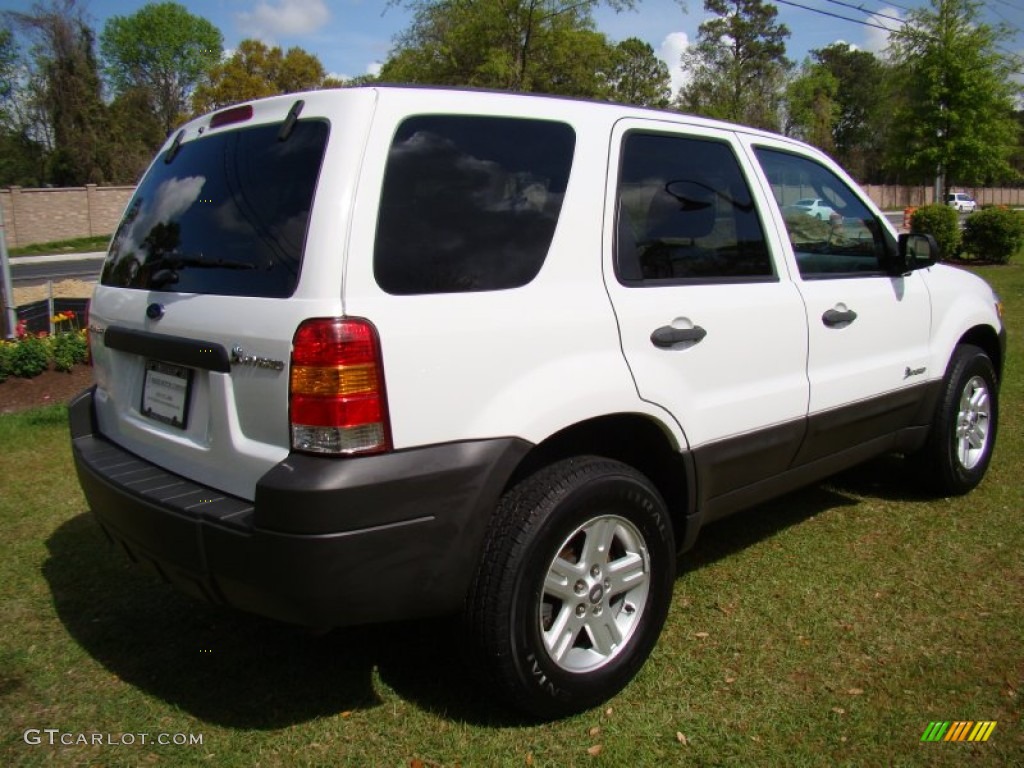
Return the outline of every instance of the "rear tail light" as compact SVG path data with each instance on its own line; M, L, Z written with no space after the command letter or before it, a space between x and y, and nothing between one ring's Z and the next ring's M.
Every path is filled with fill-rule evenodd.
M369 321L359 318L321 318L305 321L294 335L290 377L290 415L292 447L296 450L316 453L345 455L384 452L392 448L379 339L375 328Z

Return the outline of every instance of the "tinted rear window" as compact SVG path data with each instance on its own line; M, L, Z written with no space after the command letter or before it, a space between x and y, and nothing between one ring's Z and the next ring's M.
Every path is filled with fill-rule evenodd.
M498 290L523 286L538 274L553 238L572 163L575 140L574 129L563 123L513 118L432 115L412 117L401 124L392 143L384 179L377 229L374 266L377 282L386 291L393 294L423 294Z
M299 121L285 141L278 141L280 125L264 125L223 132L182 144L168 164L166 151L141 182L116 233L100 279L104 285L188 293L277 297L291 296L298 279L311 206L328 135L328 123L319 120Z

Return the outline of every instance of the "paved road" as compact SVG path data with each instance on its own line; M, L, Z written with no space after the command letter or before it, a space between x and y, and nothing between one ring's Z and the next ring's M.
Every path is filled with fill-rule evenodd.
M10 258L11 282L16 285L32 284L53 280L73 279L94 280L99 276L105 256L103 251L83 254L17 257Z
M903 224L904 216L903 211L897 212L885 212L886 217L897 230L901 230Z

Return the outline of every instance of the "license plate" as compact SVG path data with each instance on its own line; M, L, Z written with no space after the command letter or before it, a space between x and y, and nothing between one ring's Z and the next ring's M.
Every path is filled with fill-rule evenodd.
M193 370L187 367L155 361L147 361L143 386L141 411L143 415L160 422L182 429L186 428Z

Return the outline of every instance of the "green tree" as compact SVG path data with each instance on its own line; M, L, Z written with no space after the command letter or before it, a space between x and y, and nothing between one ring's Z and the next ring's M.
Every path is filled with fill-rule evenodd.
M34 41L32 71L28 74L33 90L30 97L43 117L32 130L49 142L48 167L45 180L63 186L108 181L109 161L116 149L111 146L107 130L107 112L101 97L101 84L95 54L94 36L75 0L50 0L47 4L37 3L30 13L10 13L9 18Z
M198 114L236 103L273 95L327 87L336 87L341 83L326 77L324 69L318 58L298 47L290 48L286 53L276 46L272 48L257 40L249 39L242 41L231 57L210 70L207 81L196 88L192 101L193 112Z
M580 26L571 15L559 14L550 19L547 28L535 34L539 45L531 56L534 62L524 71L530 92L589 98L601 98L607 89L604 73L612 56L613 50L606 37L596 30Z
M281 58L275 81L282 93L292 93L322 87L325 80L326 73L323 66L317 57L298 47L291 47Z
M898 97L890 84L893 78L888 66L871 53L857 50L844 43L836 43L827 47L812 51L813 60L833 77L837 85L833 98L837 112L832 127L832 144L835 157L854 177L863 182L883 182L883 159L891 125L892 105Z
M28 85L28 73L22 59L22 54L10 25L6 21L0 28L0 185L38 186L44 180L46 151L44 146L38 141L33 139L32 118L35 113L32 107Z
M105 25L100 40L106 73L118 94L131 90L148 95L165 134L170 132L186 113L189 96L207 71L221 59L223 38L219 30L205 18L192 15L182 5L173 2L149 3L133 15L111 17Z
M38 142L32 140L23 133L0 131L0 187L15 185L29 187L41 186L46 180L46 164L48 155L44 146Z
M1018 143L1011 157L1010 163L1015 176L1020 177L1024 177L1024 109L1018 109L1014 114L1014 118L1017 124Z
M653 48L647 43L636 38L629 38L617 44L614 49L611 68L607 76L609 87L608 95L610 99L624 103L663 108L669 105L672 96L670 75L667 65L656 56Z
M759 0L705 0L703 8L713 16L699 26L697 45L683 56L683 67L690 75L689 83L680 92L680 105L686 110L711 117L738 122L773 130L780 129L780 111L785 75L793 65L785 56L785 42L790 33L786 26L777 22L777 8Z
M131 88L120 93L108 106L109 139L112 146L116 148L109 160L109 171L110 181L122 184L134 184L138 181L166 137L164 126L158 115L152 109L151 94L144 88Z
M1018 126L1014 118L1014 100L1020 89L1011 79L1016 63L997 48L1009 36L1006 28L989 26L980 20L980 4L970 0L932 0L929 8L910 11L908 23L892 35L891 55L901 76L903 98L896 108L892 166L916 182L944 177L944 185L984 183L1012 176L1010 159L1018 144Z
M607 87L600 73L608 69L612 50L605 37L595 30L592 11L602 0L411 0L399 3L415 12L411 26L400 35L379 76L384 81L487 87L506 90L597 96ZM634 0L604 0L604 4L618 9L634 7Z
M787 84L785 94L786 111L785 132L830 153L835 149L833 133L840 111L837 96L839 82L828 69L819 63L806 59L799 74Z
M8 105L16 90L16 79L18 55L18 48L15 42L12 30L6 24L0 28L0 111L0 119L7 123Z

